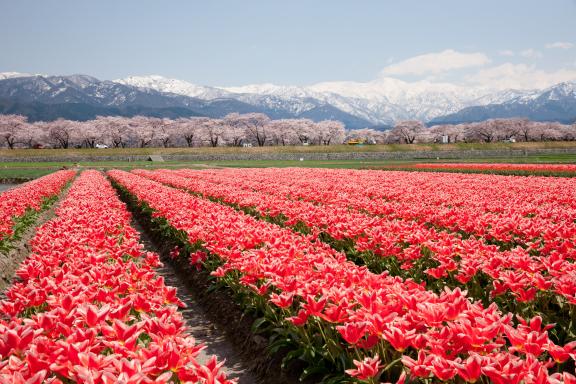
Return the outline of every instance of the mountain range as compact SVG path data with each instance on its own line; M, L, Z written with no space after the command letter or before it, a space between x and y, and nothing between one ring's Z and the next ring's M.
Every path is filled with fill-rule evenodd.
M309 118L316 121L327 119L341 120L350 129L369 127L389 128L397 120L416 119L432 124L478 121L490 118L525 117L534 120L547 120L571 123L576 120L576 82L561 83L543 90L497 90L479 87L466 87L445 83L422 81L409 83L393 78L382 78L369 82L327 82L304 87L268 84L250 85L238 87L215 87L196 85L185 81L155 76L133 76L112 81L98 79L87 75L51 76L6 72L0 74L0 113L17 113L26 115L31 120L52 120L60 117L78 120L88 120L100 115L116 115L127 116L142 115L171 118L197 116L222 117L231 112L245 113L252 112L264 113L273 118Z

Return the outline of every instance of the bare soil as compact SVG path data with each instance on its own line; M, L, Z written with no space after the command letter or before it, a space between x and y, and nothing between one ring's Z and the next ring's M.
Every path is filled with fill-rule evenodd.
M0 192L2 192L10 189L16 186L18 184L14 184L0 183Z

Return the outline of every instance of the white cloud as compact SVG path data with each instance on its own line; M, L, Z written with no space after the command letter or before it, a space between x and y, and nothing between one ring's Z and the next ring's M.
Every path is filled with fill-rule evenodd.
M502 89L512 88L517 89L530 89L543 88L565 81L576 81L576 70L570 69L560 69L552 72L548 72L538 69L531 65L521 64L504 63L504 64L483 69L472 75L466 77L466 81L471 84Z
M546 45L545 47L549 49L569 49L575 46L573 45L575 44L568 42L556 42L547 44Z
M542 53L539 51L538 51L531 48L521 51L520 54L521 56L527 58L540 58L542 57Z
M421 81L456 86L489 88L496 89L542 89L566 81L576 81L576 67L569 62L562 68L554 70L550 69L544 70L531 63L535 59L542 58L542 52L535 49L531 48L522 51L502 50L497 53L501 56L513 56L519 58L524 58L524 63L501 62L490 65L491 61L487 55L481 52L469 53L460 52L450 49L439 52L425 54L387 65L380 73L380 79L397 79L405 75L419 76Z
M483 66L490 63L490 59L483 53L463 53L448 49L441 52L425 54L413 57L397 63L385 67L381 72L381 76L402 75L426 75L437 74L457 69Z
M513 56L515 55L514 51L510 50L501 50L497 53L499 53L499 55L504 56Z

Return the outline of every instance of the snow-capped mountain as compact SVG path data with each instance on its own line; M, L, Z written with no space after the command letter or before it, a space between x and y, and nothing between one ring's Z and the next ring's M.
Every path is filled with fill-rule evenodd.
M115 82L126 85L134 86L139 88L152 89L161 92L165 92L183 95L197 98L205 100L209 100L219 98L224 98L229 96L229 92L219 88L197 85L184 81L175 79L171 79L155 75L149 76L131 76L124 79L115 80Z
M236 87L216 87L197 85L185 81L157 76L133 76L114 81L100 80L87 75L51 76L7 72L0 74L0 113L23 113L36 120L59 118L90 119L97 115L131 115L140 114L165 117L198 116L220 117L233 112L243 113L254 112L264 113L273 118L309 118L314 120L335 119L344 122L348 128L360 128L372 126L391 126L397 120L416 119L431 123L474 121L500 117L526 117L536 120L554 120L566 122L576 119L576 82L561 83L543 90L498 90L480 87L469 87L425 81L407 82L391 78L382 78L368 82L327 82L306 86L286 86L270 84L261 84Z
M110 81L103 81L87 75L55 76L26 75L18 76L11 75L0 79L0 113L13 113L24 114L32 120L51 120L61 117L78 120L92 119L99 115L115 115L126 116L143 115L174 118L178 117L201 116L221 117L231 112L247 113L252 112L269 112L257 107L232 99L221 99L206 100L148 89L143 89Z
M293 86L283 86L272 84L259 84L224 88L204 87L178 80L168 79L158 76L149 76L145 77L131 77L115 81L124 84L196 97L210 97L213 93L220 97L234 98L250 104L297 113L303 113L321 104L330 105L342 111L369 121L375 124L393 124L396 120L409 119L430 120L440 116L455 113L466 107L499 103L532 92L511 90L503 91L479 87L465 87L447 83L436 83L427 81L407 82L392 78L382 78L368 82L325 82L303 87ZM224 93L216 93L215 89L219 89Z
M479 121L491 118L500 118L523 117L533 120L549 121L559 121L565 123L571 123L576 121L576 82L563 82L540 91L535 91L522 93L502 102L464 108L456 113L436 118L431 122L438 123L454 123L474 121Z
M331 119L339 120L351 128L360 128L372 125L371 122L342 111L335 107L316 100L301 100L301 108L270 96L257 96L258 100L251 103L245 102L239 97L227 95L227 91L205 87L205 89L193 88L186 84L155 78L144 81L137 78L139 86L98 79L87 75L51 76L16 74L10 73L0 78L0 113L21 114L28 116L30 120L53 120L60 117L77 120L85 120L92 119L99 115L114 115L127 116L142 115L171 118L197 116L222 117L230 113L263 113L274 119L289 118L309 118L316 121ZM161 91L142 86L150 81ZM181 93L188 93L204 97L194 97ZM246 95L246 99L250 99L253 95ZM180 94L168 91L179 91Z
M2 72L4 73L0 73L0 80L15 78L22 77L27 77L36 76L34 75L25 73L13 72Z

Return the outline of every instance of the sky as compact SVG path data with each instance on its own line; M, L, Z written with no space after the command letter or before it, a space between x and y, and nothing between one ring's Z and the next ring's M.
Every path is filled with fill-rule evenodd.
M496 85L519 88L530 88L576 79L576 0L508 0L462 1L452 0L390 1L292 0L288 1L238 0L185 1L117 0L0 0L0 73L9 71L55 75L82 73L109 80L135 75L160 75L204 85L235 86L258 83L271 83L283 85L306 85L329 81L371 82L387 76L408 81L446 82L464 85Z

